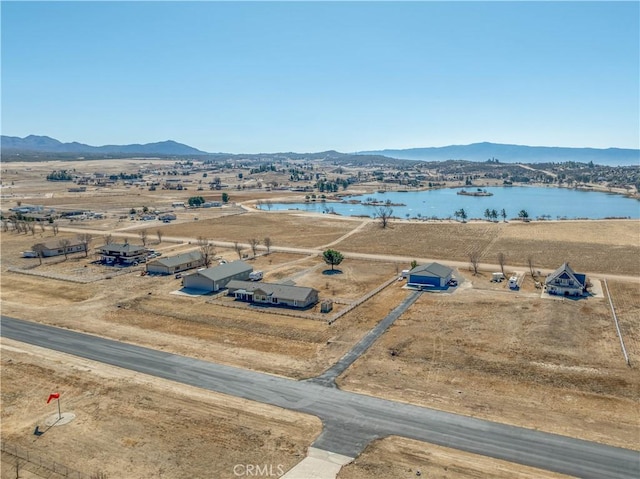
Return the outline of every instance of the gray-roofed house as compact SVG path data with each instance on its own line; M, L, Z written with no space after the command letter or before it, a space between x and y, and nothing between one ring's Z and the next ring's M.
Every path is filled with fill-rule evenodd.
M450 268L441 264L435 262L417 266L409 271L407 286L421 287L442 288L447 287L448 283L452 278L453 270Z
M243 281L234 280L229 282L227 286L230 294L234 295L236 299L250 302L276 305L300 308L306 308L318 302L318 291L312 288L271 283Z
M118 264L129 265L140 262L146 259L147 250L144 246L140 246L127 243L108 243L99 248L101 257L101 261L107 264Z
M156 259L147 263L146 268L147 272L151 273L168 275L203 266L204 264L204 257L200 251L191 251L169 257L165 257Z
M183 277L183 287L186 289L192 289L207 292L215 292L226 287L230 280L249 280L249 274L253 271L253 267L242 261L236 261L205 269L202 269L196 272Z
M36 244L32 246L32 250L36 252L36 253L40 251L43 257L48 257L57 256L65 254L64 247L60 240L51 240L45 242ZM79 252L83 252L85 247L83 243L77 240L69 240L69 243L66 247L66 252L67 254Z
M547 276L545 282L546 291L549 294L569 296L582 296L587 294L587 280L586 275L577 273L566 262L555 271Z

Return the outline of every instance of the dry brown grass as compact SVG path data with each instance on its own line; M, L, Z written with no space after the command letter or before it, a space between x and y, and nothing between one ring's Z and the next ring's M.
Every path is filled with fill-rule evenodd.
M164 477L181 478L207 477L235 478L233 467L237 464L281 464L285 471L301 460L309 445L321 430L320 420L312 417L161 380L149 378L108 366L3 340L3 345L16 345L19 349L2 349L2 440L28 450L34 454L90 475L99 470L114 478ZM44 429L44 419L56 412L54 404L45 405L48 394L55 391L61 394L62 412L74 412L76 419L67 425L52 428L36 440L32 433L35 424ZM2 477L8 477L11 466L2 462ZM42 350L48 359L45 366L41 358Z
M591 299L578 301L541 299L535 295L471 290L449 295L425 295L339 380L343 387L485 418L628 447L637 445L637 392L640 386L640 377L637 367L627 368L620 353L615 331L607 305L603 300Z
M463 479L480 478L511 479L515 477L523 479L559 479L567 476L474 454L403 438L393 436L371 443L355 461L343 467L338 475L338 479L360 479L381 478L408 479L416 478L419 470L421 477L432 479L441 479L458 478Z
M447 260L468 261L470 252L475 250L482 251L482 262L496 264L498 252L506 254L508 264L526 266L528 256L532 255L538 268L554 269L567 260L577 271L632 275L640 275L640 222L634 220L620 221L606 221L537 222L527 223L471 223L467 224L447 223L392 223L391 227L383 230L378 223L372 223L362 230L340 242L336 248L346 251L376 254L390 254Z
M207 220L202 220L186 225L165 225L159 228L168 236L190 237L195 238L201 236L221 241L236 241L246 244L251 237L262 241L265 237L270 237L274 246L318 247L336 240L358 225L355 221L335 219L324 217L320 218L301 215L252 213Z

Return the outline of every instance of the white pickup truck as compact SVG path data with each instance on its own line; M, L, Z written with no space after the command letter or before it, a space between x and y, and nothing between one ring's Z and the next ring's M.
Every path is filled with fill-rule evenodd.
M261 271L254 271L249 274L249 279L252 281L259 281L263 279L263 272Z

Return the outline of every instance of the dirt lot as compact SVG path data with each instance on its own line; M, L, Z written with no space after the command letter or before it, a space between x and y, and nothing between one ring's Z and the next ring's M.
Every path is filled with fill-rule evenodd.
M2 344L2 440L11 445L29 450L30 454L59 463L88 475L100 471L112 478L140 478L147 477L190 478L200 477L233 478L235 464L272 464L288 470L305 456L307 447L321 431L321 424L317 418L137 374L120 369L3 339ZM61 393L61 412L73 412L77 417L71 423L46 430L45 419L56 412L55 404L45 404L51 392ZM10 461L2 461L2 478L16 477ZM47 432L38 438L32 434L35 424Z
M482 251L482 262L497 264L497 253L502 252L506 255L508 264L526 266L528 256L533 256L535 267L553 269L568 261L576 271L593 272L640 276L640 222L634 220L624 221L611 220L607 221L572 221L492 223L423 223L393 222L389 228L383 230L378 223L372 223L357 233L340 242L336 247L344 251L378 254L390 254L447 260L468 261L470 251Z
M612 318L606 300L590 298L578 301L540 298L538 293L511 293L498 291L466 289L452 294L424 294L355 365L340 378L339 384L344 388L488 419L631 448L638 448L638 391L640 387L638 340L638 296L631 300L631 291L636 285L614 283L613 289L622 300L634 303L624 307L625 335L632 346L631 369L624 363Z
M570 477L534 468L519 465L486 457L398 437L391 437L372 442L355 461L343 467L337 479L362 479L379 478L412 479L419 476L430 479L443 479L458 478L462 479L481 478L511 479L515 477L523 479L557 479Z

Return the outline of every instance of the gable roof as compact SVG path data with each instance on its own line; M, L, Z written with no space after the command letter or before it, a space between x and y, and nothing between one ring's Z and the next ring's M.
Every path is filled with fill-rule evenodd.
M425 276L445 278L452 274L453 270L450 268L441 264L433 262L424 265L420 265L410 270L409 274L412 275Z
M566 261L562 266L547 276L545 282L547 284L557 279L568 279L573 280L579 285L585 286L586 280L586 275L577 273L571 268Z
M61 240L50 240L44 242L35 244L32 246L32 250L36 250L37 248L41 248L49 250L55 250L64 248L60 243ZM67 248L72 248L84 244L78 240L71 240L70 238Z
M152 265L161 265L167 267L173 267L192 262L202 261L202 253L199 251L192 251L190 252L182 253L174 256L161 258L152 261L147 264Z
M227 286L230 289L243 290L250 293L261 292L268 296L273 296L277 298L304 301L316 290L312 288L272 283L253 282L247 281L231 280Z
M218 281L240 273L253 271L253 267L242 261L236 261L213 267L196 272L195 274L201 275L213 281Z

